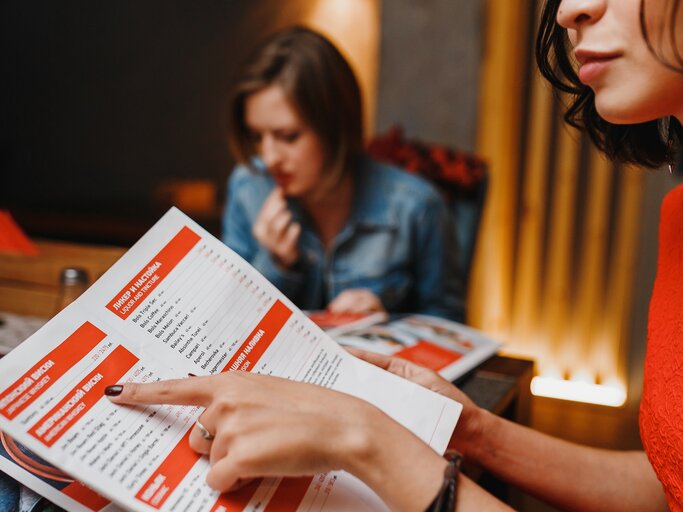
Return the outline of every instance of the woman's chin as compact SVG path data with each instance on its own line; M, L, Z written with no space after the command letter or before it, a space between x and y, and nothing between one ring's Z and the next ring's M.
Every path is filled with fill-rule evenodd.
M659 113L659 108L653 108L649 101L640 103L631 99L608 97L610 98L601 98L600 94L596 92L595 101L596 110L600 117L609 123L617 125L638 124L650 121L666 115L664 112ZM628 108L624 107L628 104Z
M300 197L301 194L297 193L297 189L290 186L283 186L285 187L281 187L283 191L284 196L290 198L295 198Z

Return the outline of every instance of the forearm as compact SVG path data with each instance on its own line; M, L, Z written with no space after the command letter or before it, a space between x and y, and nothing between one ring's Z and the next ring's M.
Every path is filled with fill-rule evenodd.
M428 507L440 490L444 480L444 473L447 461L426 444L403 427L387 417L383 413L377 411L369 414L368 428L362 430L366 433L354 442L354 448L346 450L349 455L344 468L356 475L368 485L382 498L392 511L408 512L423 511ZM509 508L465 477L460 476L457 505L455 510L507 511Z
M534 431L484 412L484 419L481 423L479 440L470 442L463 448L466 456L506 481L564 510L638 512L667 510L664 493L644 453L611 451L581 446Z
M486 512L497 512L512 511L512 509L484 490L466 477L461 475L459 481L455 512L465 512L469 511Z

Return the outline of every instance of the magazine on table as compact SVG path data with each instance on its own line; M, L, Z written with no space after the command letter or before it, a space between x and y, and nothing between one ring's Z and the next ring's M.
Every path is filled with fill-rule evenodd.
M177 209L172 209L80 297L0 361L0 429L4 432L0 468L62 507L72 511L115 510L148 511L307 510L386 510L379 496L352 475L339 471L299 478L263 478L233 493L219 494L205 484L209 460L189 449L189 433L202 411L197 407L167 405L138 407L115 405L102 395L105 387L114 383L144 382L229 371L249 371L311 383L348 393L372 403L443 454L462 408L460 404L377 368L350 355L241 258Z
M342 345L355 347L379 353L403 358L434 370L448 380L453 381L461 377L497 352L501 344L482 332L460 323L429 315L389 315L383 312L366 314L337 314L324 311L310 311L308 316Z

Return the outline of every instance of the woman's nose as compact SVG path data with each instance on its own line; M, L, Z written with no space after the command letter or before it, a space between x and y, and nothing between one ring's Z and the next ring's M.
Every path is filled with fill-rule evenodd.
M261 157L266 167L270 169L277 166L281 160L281 153L277 143L272 136L264 136L261 142Z
M595 22L603 16L607 5L607 0L562 0L558 8L557 19L558 24L567 29L577 29L582 25Z

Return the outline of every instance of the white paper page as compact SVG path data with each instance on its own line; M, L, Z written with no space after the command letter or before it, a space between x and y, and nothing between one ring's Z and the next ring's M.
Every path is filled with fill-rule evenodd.
M350 475L341 472L300 479L264 479L236 493L220 496L204 484L209 462L190 450L186 439L200 411L192 407L156 406L135 409L112 404L101 394L106 385L133 380L138 382L214 373L226 370L254 371L318 384L358 396L378 406L441 453L445 448L461 410L461 405L349 356L249 265L187 217L174 208L80 298L0 363L0 426L39 455L130 510L265 510L287 502L288 507L277 510L381 510L383 505L370 489Z

